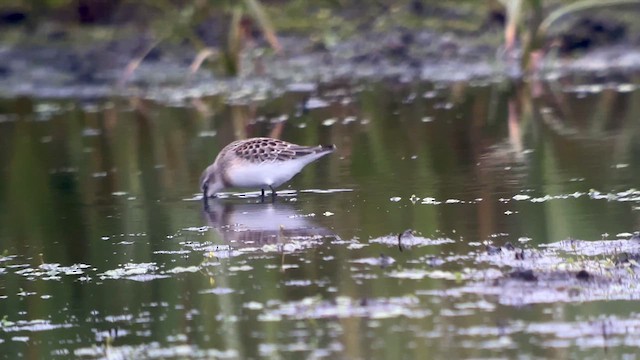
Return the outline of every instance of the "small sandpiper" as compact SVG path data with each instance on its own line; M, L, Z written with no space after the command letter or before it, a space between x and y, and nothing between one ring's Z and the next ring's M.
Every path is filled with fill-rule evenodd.
M334 151L336 145L302 146L271 138L261 137L235 141L222 149L212 164L206 168L201 177L200 184L206 206L208 197L213 197L224 188L232 187L247 188L260 188L264 199L265 188L269 188L272 192L272 197L275 197L275 188L290 180L295 175L301 171L304 166Z

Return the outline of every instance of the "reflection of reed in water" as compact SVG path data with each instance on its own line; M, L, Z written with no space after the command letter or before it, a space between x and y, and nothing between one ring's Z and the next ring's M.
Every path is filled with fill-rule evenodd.
M317 226L311 221L312 217L294 208L288 204L280 202L268 203L236 203L219 199L211 199L208 210L204 212L210 226L219 234L226 244L238 247L253 246L261 246L271 244L276 244L291 240L302 242L306 241L310 242L317 241L325 237L337 237L334 233L325 228Z

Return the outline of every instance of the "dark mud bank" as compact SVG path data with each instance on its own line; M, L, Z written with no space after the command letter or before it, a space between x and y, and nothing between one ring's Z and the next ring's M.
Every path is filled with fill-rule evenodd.
M129 63L154 41L143 36L135 39L114 40L82 45L53 41L37 44L26 43L0 46L0 96L6 98L25 96L40 98L71 98L96 99L117 96L139 96L166 102L179 102L187 98L223 94L236 101L275 96L284 91L313 91L318 84L339 82L348 84L360 81L375 81L391 79L399 82L427 81L442 82L465 81L476 79L498 81L502 79L523 77L517 60L506 60L499 49L485 44L477 45L470 39L424 31L416 32L396 31L383 34L367 34L329 46L319 46L306 38L293 36L281 36L282 51L277 54L265 47L256 46L243 52L239 76L231 77L221 74L215 60L193 73L189 69L198 53L188 46L161 43L148 53L137 69L123 82L123 74ZM605 78L611 75L613 79L636 72L640 63L640 52L629 48L614 47L600 50L574 60L545 62L544 76L555 78L574 73L592 73Z

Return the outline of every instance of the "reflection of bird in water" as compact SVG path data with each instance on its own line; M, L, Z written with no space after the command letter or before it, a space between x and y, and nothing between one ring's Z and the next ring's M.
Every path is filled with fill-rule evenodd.
M270 188L275 197L275 188L288 181L299 172L308 164L336 150L334 145L305 146L289 143L281 140L269 138L253 138L232 142L220 151L215 160L202 174L200 182L206 207L208 197L214 196L223 189L230 187L253 188L261 188L263 200L265 189Z
M318 240L324 237L336 237L334 233L325 228L316 226L309 217L285 203L276 202L267 204L239 203L218 199L213 199L208 209L204 214L212 228L219 233L226 244L237 247L256 246L261 246L269 244L279 244L284 238L301 241L310 240Z
M408 249L410 247L414 244L415 240L415 231L411 229L408 229L398 235L398 247L401 252L406 248Z

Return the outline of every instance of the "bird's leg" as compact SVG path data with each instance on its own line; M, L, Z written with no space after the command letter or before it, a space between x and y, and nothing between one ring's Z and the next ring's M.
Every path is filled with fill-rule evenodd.
M204 210L207 211L209 210L208 197L208 186L206 183L203 187L203 200Z
M261 190L261 202L264 202L265 196L265 190L263 187Z
M270 186L271 192L272 202L275 202L276 194L276 192L272 186L270 184L269 188Z

